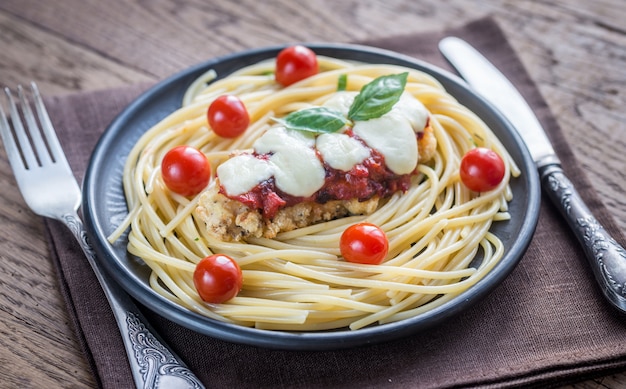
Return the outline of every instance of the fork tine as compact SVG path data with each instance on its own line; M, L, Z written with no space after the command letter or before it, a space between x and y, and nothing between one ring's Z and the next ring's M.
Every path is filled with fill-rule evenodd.
M49 150L54 161L68 164L65 154L59 141L51 121L44 103L38 88L35 82L31 82L31 87L35 106L42 128L42 130L48 144Z
M8 122L7 117L4 110L0 103L0 133L9 161L14 169L18 171L24 170L25 167L21 156L19 152L19 149Z
M14 142L16 146L15 150L22 150L22 156L24 160L25 167L28 169L33 168L38 164L26 133L21 121L18 109L9 88L4 88L9 103L11 120L13 126L14 132L17 139L14 138ZM10 135L10 127L7 127L9 132ZM17 162L14 158L14 163Z
M21 107L26 124L28 128L31 140L37 154L39 161L42 166L51 163L52 160L47 147L42 137L41 132L33 114L32 110L21 85L19 85L17 89Z

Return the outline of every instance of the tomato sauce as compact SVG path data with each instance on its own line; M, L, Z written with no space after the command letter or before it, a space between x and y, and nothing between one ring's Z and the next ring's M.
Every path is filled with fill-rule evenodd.
M407 191L410 185L411 174L399 175L392 172L386 167L383 156L375 150L372 150L371 155L361 163L356 165L347 172L334 169L325 164L326 175L324 186L310 197L302 197L292 196L281 191L276 186L273 178L264 181L245 194L227 197L240 202L253 209L260 210L263 216L272 219L281 208L291 206L306 201L312 201L322 204L332 200L348 200L356 198L362 201L367 200L375 196L383 198L387 197L398 191ZM227 195L222 188L219 193Z

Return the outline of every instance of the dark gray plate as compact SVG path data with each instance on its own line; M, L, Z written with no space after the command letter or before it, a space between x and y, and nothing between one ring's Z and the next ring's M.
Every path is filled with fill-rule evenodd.
M510 205L511 221L495 223L492 230L504 243L506 252L501 261L484 279L454 299L433 310L400 322L369 327L355 331L341 330L318 332L293 332L260 330L222 323L199 315L162 298L149 288L149 269L143 262L127 253L125 238L112 245L105 239L120 223L127 212L121 184L122 169L127 155L139 137L153 125L178 108L185 90L195 78L210 68L215 69L221 78L237 69L264 59L275 57L281 46L248 51L211 60L184 71L156 85L131 104L111 123L96 146L85 176L83 210L87 231L97 253L99 262L128 293L150 309L170 320L200 333L228 341L272 348L306 350L338 349L392 340L426 329L459 313L483 298L507 277L522 257L530 242L538 219L540 199L540 186L534 163L521 139L507 121L490 105L472 92L460 78L426 63L392 52L368 47L343 45L309 45L317 54L364 62L397 64L425 71L438 79L453 96L477 114L493 129L524 173L511 183L514 198Z

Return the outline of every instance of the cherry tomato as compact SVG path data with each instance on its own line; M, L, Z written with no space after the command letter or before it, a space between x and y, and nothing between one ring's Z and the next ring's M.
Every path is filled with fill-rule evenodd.
M222 303L231 299L237 295L241 289L243 282L242 272L237 262L228 256L221 254L215 254L202 259L196 266L193 276L194 285L199 295L203 301L210 303Z
M389 242L383 230L379 227L370 223L357 223L347 228L343 233L340 239L340 251L345 260L349 262L367 264L380 264L385 258L388 252L388 248Z
M276 61L276 70L275 77L277 82L284 86L288 86L296 82L304 79L318 73L318 64L316 54L309 48L299 45L284 48L278 55Z
M208 121L210 126L217 135L226 138L233 138L239 136L247 129L250 122L250 118L247 110L244 104L238 97L231 95L222 95L215 99L210 105L207 112Z
M208 185L211 175L211 171L210 164L206 156L200 151L192 147L183 145L175 147L166 153L161 164L161 171L163 180L166 186L172 191L184 196L193 196L199 193Z
M487 148L480 147L469 150L463 157L460 166L460 178L464 185L470 190L478 192L483 192L491 190L498 186L504 177L505 171L505 165L501 157L495 152Z

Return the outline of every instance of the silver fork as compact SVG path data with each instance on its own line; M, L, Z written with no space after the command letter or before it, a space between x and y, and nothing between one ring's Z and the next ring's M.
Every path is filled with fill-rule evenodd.
M132 300L121 288L117 287L109 275L99 269L94 252L87 239L83 224L77 214L77 210L81 202L81 191L68 163L54 130L36 84L31 82L33 101L38 117L37 121L22 86L17 87L19 104L16 103L9 88L5 88L10 111L10 122L0 104L0 133L19 188L27 204L36 214L63 222L71 231L80 244L107 297L114 314L123 339L134 380L137 388L205 388L197 378L151 328ZM20 111L24 120L20 120Z

